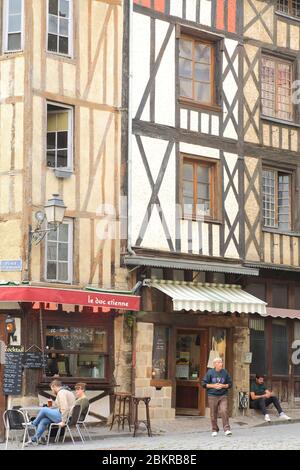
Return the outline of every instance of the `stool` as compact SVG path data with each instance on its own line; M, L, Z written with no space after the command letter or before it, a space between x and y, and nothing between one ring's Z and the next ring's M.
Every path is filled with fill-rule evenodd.
M152 434L150 420L149 407L149 403L151 399L150 397L132 397L134 412L134 432L133 437L135 437L140 424L143 423L146 427L148 432L148 436L152 438ZM140 402L144 402L146 409L146 420L139 420L138 417L138 410L139 404Z
M130 433L131 431L131 426L132 404L132 395L127 393L115 393L114 396L113 413L111 425L109 430L112 430L115 420L117 421L118 425L118 432L120 429L121 424L122 426L122 430L124 430L125 421L129 422L128 423ZM126 414L126 405L128 402L128 411Z

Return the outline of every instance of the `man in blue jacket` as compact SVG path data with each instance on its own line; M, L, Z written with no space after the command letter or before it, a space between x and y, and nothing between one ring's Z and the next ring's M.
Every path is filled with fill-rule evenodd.
M208 390L208 402L210 409L212 428L212 436L215 437L218 435L219 429L217 421L219 413L223 423L224 432L226 436L231 436L232 434L229 423L228 408L228 389L232 387L232 380L226 369L223 369L223 360L219 357L214 359L213 364L214 368L209 370L202 381L202 386Z

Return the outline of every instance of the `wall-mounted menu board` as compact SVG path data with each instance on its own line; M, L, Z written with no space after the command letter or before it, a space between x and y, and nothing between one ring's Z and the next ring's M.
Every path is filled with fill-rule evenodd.
M169 332L169 328L162 326L154 326L153 353L152 361L153 373L153 379L168 379L168 354Z
M25 352L23 356L23 366L24 368L33 369L38 369L46 367L47 363L47 361L45 357L42 352Z
M6 349L5 355L4 377L3 384L3 393L7 395L17 395L21 393L22 387L22 367L24 347L20 346L11 346Z

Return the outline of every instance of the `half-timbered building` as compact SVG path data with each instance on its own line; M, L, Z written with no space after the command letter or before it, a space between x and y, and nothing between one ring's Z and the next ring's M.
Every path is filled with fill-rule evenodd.
M128 385L123 377L129 366L127 356L123 358L123 320L125 311L138 308L138 299L126 292L127 283L120 267L120 248L117 222L119 207L121 168L120 150L121 142L121 68L123 17L122 1L107 0L0 0L1 31L0 80L0 272L0 300L1 378L4 370L4 348L8 341L5 321L10 314L17 328L9 343L33 352L45 352L46 367L23 371L22 388L17 395L6 392L0 385L0 408L28 403L40 392L40 401L49 393L49 383L56 375L72 387L77 380L86 382L92 399L92 410L106 418L109 413L109 397L114 383ZM53 193L60 195L66 207L65 219L57 231L49 232L39 244L33 231L37 227L36 212L42 210Z
M258 267L245 267L245 216L242 203L245 183L243 143L244 131L242 125L245 105L243 101L243 28L242 1L186 0L134 1L132 10L127 10L129 32L128 51L128 89L123 92L128 104L128 119L129 141L127 157L128 183L124 190L128 197L129 213L127 254L124 261L133 271L133 281L143 280L142 297L142 310L137 317L135 337L136 362L134 366L135 392L151 394L152 417L173 417L175 413L204 415L206 409L205 392L200 385L200 380L215 355L221 354L235 382L231 403L236 412L239 392L248 391L250 346L249 341L248 314L265 313L265 303L240 288L247 276L255 280L259 273Z

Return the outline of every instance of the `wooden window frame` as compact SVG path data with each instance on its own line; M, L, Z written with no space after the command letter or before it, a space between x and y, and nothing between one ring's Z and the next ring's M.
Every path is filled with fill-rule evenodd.
M274 62L275 66L275 108L274 110L275 116L270 116L264 113L263 102L262 104L263 98L261 95L261 110L262 117L265 117L269 119L277 119L288 122L294 122L295 118L295 108L291 100L290 105L290 113L291 115L289 119L284 118L277 116L278 110L278 64L288 64L291 68L291 78L293 82L295 71L295 65L294 61L271 55L263 53L261 57L261 70L263 66L263 58ZM291 88L291 99L292 97L292 86ZM262 85L261 87L261 93L262 95ZM263 82L261 79L261 85ZM262 77L262 71L261 74Z
M68 47L68 53L62 53L58 51L52 51L48 49L48 37L50 33L49 32L49 0L47 0L46 5L47 10L46 11L46 50L48 54L56 55L61 57L70 58L72 59L74 55L73 36L74 24L73 26L74 17L73 19L74 13L74 9L73 0L69 0L69 24Z
M186 40L192 42L192 48L193 52L192 65L193 70L192 73L192 84L193 98L189 98L181 95L179 90L179 100L181 103L213 110L221 110L217 103L216 90L216 81L215 77L216 63L216 43L202 38L184 33L179 33L179 40ZM194 96L194 86L195 82L199 82L199 80L195 80L195 61L194 57L195 43L197 43L209 46L211 50L211 56L210 73L211 79L210 84L211 98L211 102L204 102L197 100ZM179 88L180 84L181 77L179 71L180 49L179 47L178 58L178 72Z
M286 15L292 18L294 18L300 20L300 13L299 16L295 16L293 13L293 0L287 0L288 4L288 12L286 12L280 9L278 5L279 2L277 0L276 5L276 12L280 13L281 14ZM299 6L300 8L300 5Z
M73 280L73 261L74 239L74 219L70 218L64 218L63 224L67 224L69 226L68 235L68 280L64 281L56 279L48 279L47 274L48 257L47 254L48 242L48 238L46 235L45 246L45 271L44 276L46 281L50 283L68 284L72 284ZM56 264L58 261L56 259Z
M268 230L269 229L277 230L281 231L284 229L279 228L278 197L278 184L279 174L289 175L289 227L287 231L293 231L293 212L294 214L293 205L293 197L292 199L293 190L294 176L293 171L285 170L278 168L263 166L262 172L267 171L271 171L275 173L275 199L274 203L275 207L275 225L276 226L272 227L265 225L264 220L264 211L262 206L263 218L263 228ZM263 187L262 190L262 203L263 205L264 198Z
M63 377L64 383L74 384L83 381L88 384L103 384L107 385L113 381L114 346L114 337L113 332L114 330L112 317L107 317L104 319L96 316L92 313L75 313L64 315L60 312L45 312L43 322L43 332L44 344L46 344L46 335L47 327L53 325L64 327L101 328L107 332L107 346L106 373L104 378L82 377ZM50 383L53 379L53 377L47 376L43 373L40 378L43 383ZM60 350L53 350L54 353ZM45 354L50 352L45 350Z
M201 221L199 220L220 222L220 162L217 160L204 157L181 154L181 165L180 188L180 196L182 211L182 218L186 220ZM201 165L206 166L212 169L209 176L209 184L211 208L211 215L197 216L196 212L197 198L197 187L198 181L194 176L193 189L193 212L192 216L186 215L184 209L183 186L183 168L185 163L191 163L196 166Z
M24 48L24 0L21 1L22 8L21 13L21 30L17 32L16 30L15 34L21 33L21 44L19 49L8 49L8 38L9 34L10 34L8 29L9 27L9 0L4 0L3 5L3 52L6 54L10 54L20 52L22 52Z
M47 168L54 170L58 170L72 172L74 167L73 160L74 145L73 144L74 134L73 130L74 124L74 108L71 106L55 102L47 101L46 106L46 110L47 120L48 122L48 114L57 114L60 112L68 112L68 139L67 162L67 167L56 167L58 166L51 167L47 165ZM58 111L48 111L48 105L52 105L58 108L61 108L61 111L57 110ZM47 161L47 139L48 129L46 132L46 163ZM46 127L47 130L47 124Z

